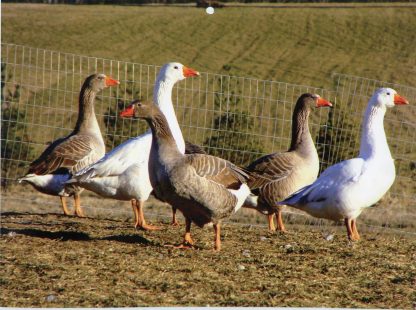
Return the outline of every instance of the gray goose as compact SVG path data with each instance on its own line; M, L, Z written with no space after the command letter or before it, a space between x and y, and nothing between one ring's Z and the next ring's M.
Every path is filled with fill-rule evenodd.
M67 136L56 140L49 145L43 152L38 159L32 162L26 175L18 180L21 182L27 182L40 192L56 196L60 196L62 207L65 215L70 215L66 203L65 197L74 195L75 205L75 214L80 217L84 216L80 204L80 193L82 190L79 186L65 185L65 183L73 174L101 158L105 153L105 146L97 120L94 111L94 102L97 93L108 87L118 85L119 82L103 74L93 74L86 78L82 86L79 97L79 109L78 118L74 130Z
M268 225L270 232L275 230L273 219L273 214L276 214L277 230L282 231L286 231L282 219L282 206L278 206L278 202L282 200L299 189L311 183L317 178L319 171L319 158L312 138L308 126L308 120L312 107L317 107L332 106L332 104L326 100L315 94L305 93L300 96L297 101L292 116L292 133L290 149L287 152L270 154L257 159L246 168L250 175L248 185L254 195L250 195L242 207L253 208L268 216Z
M135 101L128 107L130 117L138 117L146 120L151 128L153 137L149 162L149 176L156 196L180 210L184 215L186 222L186 230L181 247L192 247L193 243L190 232L192 222L201 227L209 223L213 223L215 234L215 249L219 251L221 247L220 234L220 224L221 220L228 217L242 206L250 191L245 181L248 176L245 172L228 161L212 156L204 154L182 154L176 144L166 119L157 106L152 103L143 103Z
M197 145L185 140L185 154L207 154L201 146ZM179 224L178 220L177 222L176 214L177 210L176 208L172 206L172 222L171 222L173 226L178 226Z

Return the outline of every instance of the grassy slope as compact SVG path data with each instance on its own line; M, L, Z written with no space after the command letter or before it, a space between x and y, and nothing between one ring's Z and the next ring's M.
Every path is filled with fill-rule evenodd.
M330 73L334 71L411 85L416 85L415 69L416 65L416 24L414 8L383 8L279 9L233 8L219 10L212 16L206 15L202 9L190 8L94 6L81 6L2 4L2 41L68 52L152 64L161 64L174 59L190 65L202 71L219 72L225 64L231 65L233 74L324 87L330 86Z

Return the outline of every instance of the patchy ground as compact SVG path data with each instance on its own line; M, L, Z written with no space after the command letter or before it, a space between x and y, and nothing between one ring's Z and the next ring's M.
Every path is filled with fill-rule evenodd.
M284 234L267 232L265 227L227 224L222 231L223 249L219 254L213 251L213 230L208 227L204 229L194 228L193 235L198 247L194 250L174 250L163 245L180 242L184 224L176 228L164 223L158 223L165 229L155 232L134 231L131 221L68 217L58 214L30 214L22 212L3 212L1 219L1 231L0 246L1 253L0 306L19 307L52 307L167 306L311 306L344 307L410 308L415 306L416 265L416 242L414 236L402 234L392 234L387 231L362 231L363 240L355 244L348 243L343 227L330 227L330 235L317 226L287 225L291 233Z

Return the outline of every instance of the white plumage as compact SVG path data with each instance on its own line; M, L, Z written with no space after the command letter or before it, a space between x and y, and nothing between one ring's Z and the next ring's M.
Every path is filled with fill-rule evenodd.
M366 109L362 125L360 152L358 157L338 163L326 169L314 183L301 189L280 203L300 209L316 217L328 219L336 221L344 218L347 229L348 236L352 241L360 238L355 224L356 219L364 209L373 205L380 200L393 184L395 177L395 165L388 146L383 123L385 113L387 108L395 105L408 104L407 100L400 96L392 88L382 88L377 90L371 98Z
M150 152L152 141L152 135L150 129L143 134L126 141L107 153L104 157L94 164L75 174L69 183L74 183L84 188L94 192L104 197L120 200L132 200L132 204L136 219L135 226L145 229L156 229L156 227L146 224L143 215L142 209L144 202L149 198L152 188L149 178L148 165ZM185 144L176 116L173 106L171 96L173 87L175 83L187 77L198 75L199 73L179 63L168 63L162 67L156 82L153 95L155 103L158 105L166 117L179 149L181 153L185 153Z

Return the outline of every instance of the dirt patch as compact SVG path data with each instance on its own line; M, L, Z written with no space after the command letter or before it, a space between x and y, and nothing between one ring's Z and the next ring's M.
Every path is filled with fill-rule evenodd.
M315 227L288 225L290 234L268 233L265 228L248 225L224 225L222 232L223 249L219 254L213 251L213 229L208 227L204 229L193 227L193 236L199 248L192 250L174 250L163 245L180 242L184 227L183 223L179 228L170 227L167 222L155 223L163 226L164 230L153 232L135 231L129 221L86 218L82 219L55 214L32 214L10 212L2 214L0 246L1 252L1 306L18 307L101 307L118 306L299 306L410 308L416 300L414 290L416 270L414 262L416 258L416 241L404 235L396 235L385 232L366 232L360 242L352 244L347 241L342 227L332 227L329 236Z

